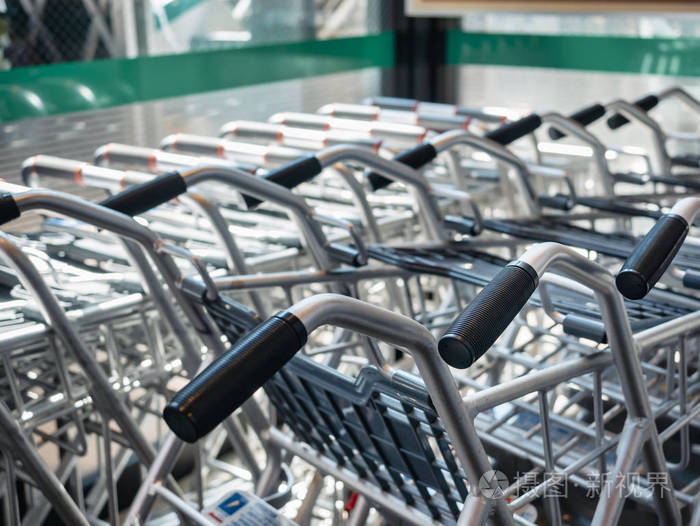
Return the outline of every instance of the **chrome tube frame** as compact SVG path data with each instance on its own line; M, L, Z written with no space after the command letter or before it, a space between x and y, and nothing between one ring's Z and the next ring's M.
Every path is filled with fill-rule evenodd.
M68 194L44 189L35 189L18 193L13 196L20 211L43 209L66 215L133 240L144 249L168 285L169 290L206 346L215 351L222 351L221 342L217 331L202 309L196 307L182 295L179 286L181 276L173 260L163 252L164 243L150 230L136 222L131 217ZM191 366L195 368L201 358L201 353L189 340L185 332L183 349L192 362Z
M648 472L668 473L645 384L640 361L634 341L623 301L616 289L613 277L607 270L571 249L555 243L544 243L533 246L519 260L530 265L539 276L552 267L587 286L595 291L600 307L615 365L620 379L629 418L649 422L648 436L643 448L643 455ZM680 525L680 514L673 487L669 485L661 485L653 488L654 500L663 525ZM604 495L594 515L593 524L602 525L611 517L617 517L622 509L620 495Z
M285 187L260 178L254 177L247 173L237 169L203 165L181 173L188 187L207 181L216 181L233 186L239 191L251 195L260 199L272 201L290 210L307 243L308 249L319 269L328 269L334 267L324 247L329 243L320 226L313 218L314 212L301 197L297 196Z
M439 357L434 338L426 328L414 320L387 310L349 297L332 294L320 294L301 301L287 309L301 321L309 334L320 326L328 324L358 332L404 349L412 356L450 439L470 484L470 500L480 500L483 505L495 506L495 519L500 524L515 524L503 498L494 499L492 503L485 503L478 481L491 469L486 453L474 427L473 422L463 406L455 381L448 367ZM482 506L469 505L464 507L481 515ZM365 495L370 501L374 495Z
M462 130L453 130L439 135L428 141L439 152L445 151L458 145L466 145L476 150L484 152L507 165L515 169L521 186L520 190L525 200L526 205L530 214L536 216L541 214L541 208L537 202L537 198L529 180L529 171L525 163L504 146L486 138L480 137Z
M41 176L38 172L38 167L56 172L62 173L65 179L73 180L77 185L94 186L112 191L120 191L123 186L139 184L152 179L152 174L130 170L126 171L116 170L101 166L96 166L86 162L46 155L36 155L26 159L22 165L22 176L27 185L33 187L41 187Z
M213 225L217 234L232 260L239 260L237 266L240 273L248 273L247 269L240 266L243 261L236 253L240 253L231 237L225 222L217 208L206 200L205 196L199 195L195 200ZM376 240L380 234L379 230L363 191L354 176L342 164L338 163L331 168L339 173L351 190L353 197L372 236ZM226 170L241 170L232 163L216 159L200 158L190 155L170 154L168 164L171 169L196 168L212 164ZM111 144L98 148L94 156L104 158L106 154L106 149L116 147L127 149L127 154L141 157L144 162L148 163L163 151L153 149ZM353 227L345 223L339 226L348 231L352 239L358 243ZM287 206L288 202L281 202L275 194L267 199L275 201L283 206ZM302 155L301 151L289 149L289 152L295 154L290 158L294 160ZM238 188L238 181L227 180L223 181ZM315 219L309 221L320 221L320 215L313 213ZM183 172L183 177L187 181L186 176L187 172ZM326 242L319 240L325 246ZM305 218L309 214L303 214ZM258 312L264 312L261 308Z
M119 426L132 448L146 465L150 465L155 458L155 452L136 425L123 401L114 390L102 368L91 353L82 343L78 334L71 324L55 296L26 255L0 231L0 257L15 270L23 284L38 302L45 318L64 345L73 355L80 366L90 380L90 395L100 409L103 419L113 419ZM177 486L171 477L167 483L177 490Z
M611 196L614 195L614 179L609 169L606 157L606 153L607 149L587 128L576 121L556 112L539 113L543 122L551 123L562 129L569 135L575 137L589 146L593 152L593 157L606 194Z
M331 166L337 162L350 161L359 162L383 174L390 178L404 183L414 190L421 215L424 220L428 235L435 240L442 240L446 238L441 222L441 214L438 206L431 194L431 187L417 171L401 163L383 158L367 150L346 145L338 145L318 152L314 155L323 167Z
M696 112L700 114L700 101L691 95L690 93L679 86L674 86L661 91L656 96L661 100L669 98L677 98L684 102L688 106Z
M617 99L605 104L605 110L620 113L629 119L640 123L649 129L652 133L654 141L655 152L658 157L659 166L655 167L665 176L670 176L672 166L671 159L667 152L666 147L667 136L658 123L643 110L636 105L620 99Z

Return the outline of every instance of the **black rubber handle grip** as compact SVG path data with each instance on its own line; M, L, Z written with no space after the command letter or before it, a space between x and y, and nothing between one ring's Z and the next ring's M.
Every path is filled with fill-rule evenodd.
M397 155L392 159L415 169L419 169L433 160L437 155L437 151L431 143L424 143L402 152ZM375 172L369 172L367 177L373 192L387 186L394 181Z
M581 109L571 114L569 118L584 126L588 125L603 117L606 112L605 107L602 105L597 103ZM553 127L549 129L548 133L551 139L556 140L560 139L566 136L566 134L557 128Z
M634 104L645 111L648 111L655 107L659 102L658 96L653 95L648 95L635 101ZM617 113L608 118L607 123L608 127L613 130L617 129L629 123L628 119L620 113Z
M686 270L684 275L682 281L683 286L689 288L698 290L700 287L700 272L692 270Z
M314 177L322 172L323 167L317 158L313 155L309 155L291 162L277 169L264 174L262 178L270 181L290 189L310 180ZM251 196L243 195L246 207L250 210L254 209L262 203L261 200Z
M675 166L681 166L691 168L700 168L700 157L696 154L686 154L682 155L674 156L671 159L671 163Z
M355 248L338 243L331 243L327 246L327 250L331 258L335 261L357 267L363 266L367 263L363 259L362 254Z
M542 123L540 116L536 114L532 114L515 121L504 125L485 134L485 137L498 143L505 146L526 135L536 130Z
M571 313L564 316L562 323L562 328L565 333L576 337L580 337L592 340L598 343L607 343L607 336L604 325L600 319L595 319L580 315Z
M156 177L149 181L131 187L102 201L101 205L116 211L132 216L141 214L168 201L181 195L187 191L187 186L179 172L173 172Z
M630 184L641 185L647 184L649 181L649 177L647 174L643 174L632 172L617 172L612 174L616 181L628 183Z
M239 407L282 367L305 345L307 338L306 328L300 320L291 313L283 311L276 314L245 336L227 352L219 357L174 396L164 409L163 418L171 430L181 439L190 443L195 442L213 429Z
M681 216L674 214L667 214L661 217L640 243L636 247L624 264L616 279L617 288L626 298L635 300L643 298L653 287L668 267L681 246L688 232L689 228L687 221Z
M575 204L574 200L569 196L562 194L557 194L555 195L542 195L538 196L538 202L541 207L546 207L552 209L567 211L571 210Z
M20 217L21 213L13 196L9 193L0 193L0 225L1 225Z
M599 343L608 344L608 339L604 324L600 319L593 319L586 316L575 314L567 314L562 321L562 327L565 333L574 336L589 339ZM653 318L637 320L631 320L630 325L633 332L637 332L642 331L674 318L674 315L661 318Z
M489 349L526 303L537 286L538 277L532 266L519 261L505 266L459 315L439 341L438 350L443 360L452 367L463 369L469 367Z
M464 216L445 215L443 222L444 227L455 231L461 234L473 236L479 235L481 231L480 225L472 218Z

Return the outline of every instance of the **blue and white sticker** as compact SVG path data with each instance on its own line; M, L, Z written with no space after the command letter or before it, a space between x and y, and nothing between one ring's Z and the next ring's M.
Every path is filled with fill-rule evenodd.
M221 526L297 526L294 522L281 515L277 510L258 497L250 493L238 490L223 497L213 505L204 510L204 515L214 524Z

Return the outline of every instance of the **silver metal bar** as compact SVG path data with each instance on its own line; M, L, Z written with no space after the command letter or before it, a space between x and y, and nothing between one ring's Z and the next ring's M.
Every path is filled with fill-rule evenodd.
M474 416L479 413L521 397L539 389L548 389L572 379L592 372L602 370L609 366L613 363L611 354L602 354L595 357L583 357L565 361L528 374L465 396L462 401L470 414Z
M605 104L606 110L611 111L618 112L631 119L638 122L647 127L652 133L655 150L658 157L659 166L656 167L661 173L667 176L671 176L672 166L671 159L666 149L666 145L667 137L660 125L643 110L636 105L620 99L617 99Z
M457 522L457 526L470 526L478 524L485 524L491 507L484 495L477 495L470 493L466 500Z
M368 515L370 510L370 505L368 500L363 496L358 496L357 500L354 507L351 512L350 517L345 526L362 526L367 524Z
M526 164L507 148L493 141L462 130L454 130L438 135L429 141L437 151L446 151L457 145L467 145L476 150L484 152L511 167L517 172L521 192L529 212L536 217L541 211L535 193L529 180L530 175Z
M539 412L544 450L545 468L549 474L553 474L555 469L553 446L551 436L551 431L549 421L549 408L547 400L547 390L538 390ZM550 515L549 520L552 526L561 526L561 512L558 498L549 498L547 509Z
M170 504L177 510L189 519L202 526L211 526L210 520L200 513L197 512L192 505L181 498L166 488L160 485L155 485L152 489L157 495Z
M437 204L431 195L431 187L417 171L401 163L380 157L368 150L346 145L338 145L318 152L315 156L324 168L335 163L349 160L359 162L391 178L405 183L415 191L419 206L420 212L424 217L429 236L435 240L445 239L445 234L442 227L441 214Z
M56 512L66 524L73 524L83 526L89 526L88 521L74 502L60 481L44 462L37 450L29 441L3 402L0 402L0 425L6 438L12 445L12 454L6 458L7 462L12 462L13 456L21 460L23 468L30 474L34 482L41 490L46 497L50 501ZM9 502L9 506L15 506L15 502ZM9 484L14 484L14 480L10 480Z
M654 423L639 419L628 418L621 435L617 450L617 463L612 473L613 477L613 488L606 487L602 489L600 500L591 523L594 526L603 526L618 523L627 492L627 474L632 472L640 452L647 438L648 429Z
M202 195L197 193L187 193L183 197L191 199L206 215L225 250L230 261L229 265L231 271L237 271L238 274L248 274L250 271L242 251L241 251L230 232L226 221L221 214L218 208L208 199ZM256 291L250 290L248 295L255 310L261 316L265 316L266 310L262 297Z
M147 518L150 506L155 498L154 486L160 484L165 479L184 447L184 442L180 441L171 431L163 442L161 448L155 457L130 506L126 517L124 521L124 526L135 526L143 524Z
M700 113L700 102L687 91L679 86L674 86L661 91L657 95L660 100L668 98L677 98L685 103L696 112Z
M575 137L588 145L592 150L595 163L601 179L605 193L610 196L614 195L614 179L607 163L606 154L607 148L587 128L576 121L556 112L539 113L543 122L550 122L562 129L569 135Z
M119 508L117 498L117 492L116 481L113 470L114 465L111 448L111 437L112 431L110 427L110 423L108 419L102 418L102 442L104 449L104 456L103 458L105 470L105 478L107 483L108 505L108 516L112 526L119 526Z
M639 359L623 301L616 289L612 275L601 266L587 259L571 249L555 243L543 243L532 247L519 259L529 265L541 276L548 267L553 266L571 278L579 280L596 292L616 368L619 375L627 409L631 418L638 418L651 422L648 439L644 442L644 458L649 472L668 473L661 445L655 425ZM659 484L652 489L658 512L662 521L667 524L680 524L680 513L669 474L668 484Z
M321 325L329 324L359 332L405 349L411 354L431 396L434 405L442 420L474 493L479 494L477 481L491 468L483 446L476 433L472 419L463 406L457 387L448 367L439 357L436 351L436 342L427 329L411 319L349 297L332 294L320 294L301 301L287 310L293 314L303 323L309 333ZM494 499L497 522L501 524L513 524L513 519L503 499Z

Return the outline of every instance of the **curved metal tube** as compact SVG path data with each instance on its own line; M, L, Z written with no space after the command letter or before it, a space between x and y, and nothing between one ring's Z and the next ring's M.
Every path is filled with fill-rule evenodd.
M684 218L689 225L692 225L696 216L700 213L700 197L685 197L675 203L668 213L678 215Z
M204 165L181 173L188 187L202 182L215 180L235 187L239 191L261 199L275 202L290 210L299 227L308 246L309 251L320 269L328 269L334 266L324 248L327 244L327 239L319 224L313 220L314 212L303 199L282 186L251 175L238 169Z
M614 278L605 268L581 255L572 249L556 243L542 243L532 247L520 257L520 261L527 263L541 276L551 267L594 290L599 302L601 312L614 361L621 383L629 418L646 420L649 424L648 436L643 449L646 467L649 472L668 473L667 467L655 423L640 362L622 297L616 290ZM672 485L668 484L652 488L659 515L665 524L680 524L680 513ZM606 505L614 496L604 494L593 519L593 524L605 524L604 520L610 511Z
M95 164L105 168L115 164L138 165L146 167L151 170L163 171L163 172L201 165L205 160L193 154L187 155L151 148L115 143L110 143L97 148L93 154L93 159ZM207 163L216 165L220 163L227 167L233 166L243 169L247 169L247 165L241 165L231 159L223 159L218 155L219 149L215 146L211 153L211 157L206 159ZM256 152L250 152L248 156L257 159ZM254 162L245 158L242 162ZM203 152L205 156L210 152ZM265 152L260 152L261 156Z
M215 337L217 333L201 309L197 309L182 294L178 286L181 278L179 271L170 257L160 251L164 244L152 231L136 222L131 217L68 194L44 189L23 191L13 196L20 211L39 209L50 210L68 216L113 232L121 236L132 239L142 246L165 280L176 301L207 346L214 350L221 350L221 341ZM201 353L187 338L184 342L185 352L192 353L191 358L201 359Z
M576 121L556 112L539 113L543 122L547 122L555 124L558 128L562 128L567 134L572 136L589 145L593 152L593 156L606 193L609 195L614 195L614 179L609 169L606 157L606 153L607 149L603 143L584 126Z
M620 113L629 119L639 122L651 130L654 138L654 145L660 164L660 168L663 175L670 176L672 164L666 149L666 144L667 136L658 123L643 110L636 105L620 99L617 99L605 104L606 110Z
M26 159L22 165L22 176L26 185L33 187L42 186L41 177L46 176L57 177L63 180L70 180L81 186L90 186L102 188L112 191L119 191L126 185L136 185L152 179L152 174L134 171L122 171L94 165L80 161L45 155L36 155Z
M401 181L415 190L421 213L424 217L428 233L434 240L442 240L446 238L441 222L441 214L438 206L431 194L431 187L417 171L401 163L383 158L368 150L345 145L339 145L317 152L315 156L324 168L338 162L352 160L363 164L395 180Z
M673 98L674 97L680 99L696 112L700 113L700 102L687 91L679 86L673 86L662 91L657 94L659 99Z
M426 328L414 320L387 310L349 297L333 294L319 294L303 300L288 309L293 314L304 324L308 333L323 325L328 324L359 332L405 349L413 358L439 415L452 442L454 448L470 483L470 487L475 496L479 496L478 482L484 473L491 469L486 453L474 427L472 419L463 406L455 381L448 367L438 356L435 339ZM515 524L504 499L494 500L497 520L501 524Z
M541 211L537 201L537 197L533 188L529 180L529 171L525 163L510 151L508 148L488 139L478 136L462 130L453 130L439 135L429 141L437 151L445 151L457 145L466 145L477 150L484 152L515 169L524 191L524 196L529 212L534 215L539 215Z

